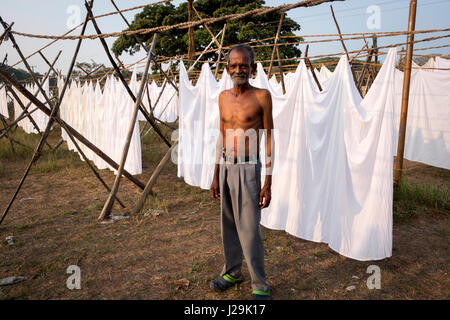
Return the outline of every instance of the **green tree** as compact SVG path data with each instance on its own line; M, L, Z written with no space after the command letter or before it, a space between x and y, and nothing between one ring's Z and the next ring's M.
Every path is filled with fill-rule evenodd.
M228 21L223 46L275 37L281 12L271 12L266 14ZM125 30L136 30L144 28L149 28L186 22L188 18L187 1L176 7L170 3L147 7L135 16L130 28ZM265 0L196 0L193 5L202 18L215 17L244 12L263 7ZM159 34L159 38L155 53L160 56L171 57L188 53L188 36L187 29L173 29ZM127 51L131 55L140 50L139 44L134 36L121 35L113 44L112 50L117 56ZM194 27L195 48L196 52L204 50L211 40L209 32L202 26ZM300 57L301 53L300 49L294 45L279 46L280 59ZM281 30L281 36L294 35L294 31L300 30L300 25L293 20L285 16ZM270 60L272 50L271 46L255 47L255 60ZM224 21L207 25L215 36L223 27ZM217 61L217 51L203 55L202 60ZM151 42L152 34L138 35L139 39L147 45ZM251 45L272 44L274 40L261 41ZM283 61L283 64L293 63L293 61ZM199 20L193 11L194 20ZM280 42L290 42L285 39L280 39Z

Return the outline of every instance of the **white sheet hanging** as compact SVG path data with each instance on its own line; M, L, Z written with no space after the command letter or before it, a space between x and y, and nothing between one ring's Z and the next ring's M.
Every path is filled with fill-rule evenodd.
M61 106L61 118L64 120L117 163L120 163L123 148L127 134L134 106L134 102L119 82L110 75L106 81L103 93L98 82L95 86L90 82L81 87L76 81L72 81ZM136 121L126 163L125 164L125 169L132 174L142 174L142 169L141 148L138 121ZM83 152L88 159L92 160L99 169L109 169L117 173L112 167L86 147L82 143L78 143ZM62 138L67 142L69 150L77 151L74 145L62 129Z
M439 69L450 69L450 59L442 58L438 56L435 59L435 67ZM450 70L436 70L437 72L444 73L450 73Z
M324 80L326 80L330 79L333 73L334 72L332 72L324 65L322 65L320 69L320 72L319 72Z
M450 169L450 131L448 130L450 123L450 72L430 72L425 69L413 69L411 75L405 143L405 148L404 157L409 160L416 161L442 168ZM395 121L396 125L394 145L394 151L396 154L397 148L398 132L401 108L403 81L403 72L396 70L396 96Z
M9 118L9 114L8 110L7 101L6 89L4 85L0 90L0 113L3 117L8 118Z
M44 131L48 122L49 118L45 113L38 109L31 114L31 116L41 132ZM18 122L18 125L27 133L38 133L32 122L31 122L27 116ZM22 114L23 110L18 102L14 98L14 118L16 119ZM14 92L15 92L22 103L25 108L30 101L21 93L17 90L13 88ZM42 86L46 94L50 99L49 92L49 81L48 77ZM26 85L25 88L29 91L34 94L37 90L37 86L33 85ZM45 100L41 92L39 92L36 98L43 103L48 107L48 105ZM33 104L28 109L28 111L32 111L36 108Z
M275 132L275 163L272 190L272 202L269 208L263 210L261 223L268 228L284 230L298 237L310 240L329 243L330 247L345 256L360 260L376 260L391 256L392 242L392 218L393 112L395 75L394 71L396 50L391 48L385 63L367 96L362 100L354 84L347 58L343 56L325 89L319 93L303 61L301 62L285 95L277 94L258 65L258 76L251 83L268 89L272 94ZM219 130L217 95L224 89L232 86L226 74L218 84L205 63L195 88L189 84L183 64L180 69L180 137L178 165L178 176L182 176L187 183L209 189L212 178L215 154L215 139L217 135L208 134L208 129Z

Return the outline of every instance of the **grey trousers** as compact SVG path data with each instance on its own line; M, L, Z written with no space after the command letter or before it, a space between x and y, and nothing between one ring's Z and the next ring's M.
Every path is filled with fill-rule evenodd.
M245 163L234 164L228 163L220 164L219 179L221 203L221 229L224 252L225 262L221 275L228 274L236 278L240 278L242 263L243 254L251 277L252 289L267 292L269 291L269 286L266 282L266 278L264 268L264 250L262 236L260 228L261 211L258 205L261 186L261 164L258 160L257 164Z

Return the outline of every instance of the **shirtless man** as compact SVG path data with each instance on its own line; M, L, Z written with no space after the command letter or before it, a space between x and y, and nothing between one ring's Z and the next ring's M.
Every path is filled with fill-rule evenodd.
M242 253L246 260L251 278L253 292L252 299L269 299L270 289L267 283L264 268L264 248L260 229L261 209L268 207L271 199L271 170L273 166L273 141L271 132L273 128L272 105L271 95L267 90L254 87L249 84L249 79L256 70L253 49L246 45L237 45L229 51L226 69L233 81L234 88L221 92L219 99L220 123L220 133L216 148L216 161L214 175L210 190L212 198L221 200L221 230L224 250L225 264L219 277L211 281L210 286L214 291L225 291L241 281ZM263 187L261 189L261 163L259 157L259 147L263 131L266 137L266 173Z

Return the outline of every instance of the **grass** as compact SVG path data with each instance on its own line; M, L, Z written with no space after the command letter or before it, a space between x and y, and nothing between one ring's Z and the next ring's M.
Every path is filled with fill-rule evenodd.
M436 209L446 215L448 215L450 211L450 190L432 185L414 183L409 181L407 177L403 177L400 186L394 190L394 199L393 203L394 209L394 219L402 221L406 219L420 215L426 214L429 208Z

